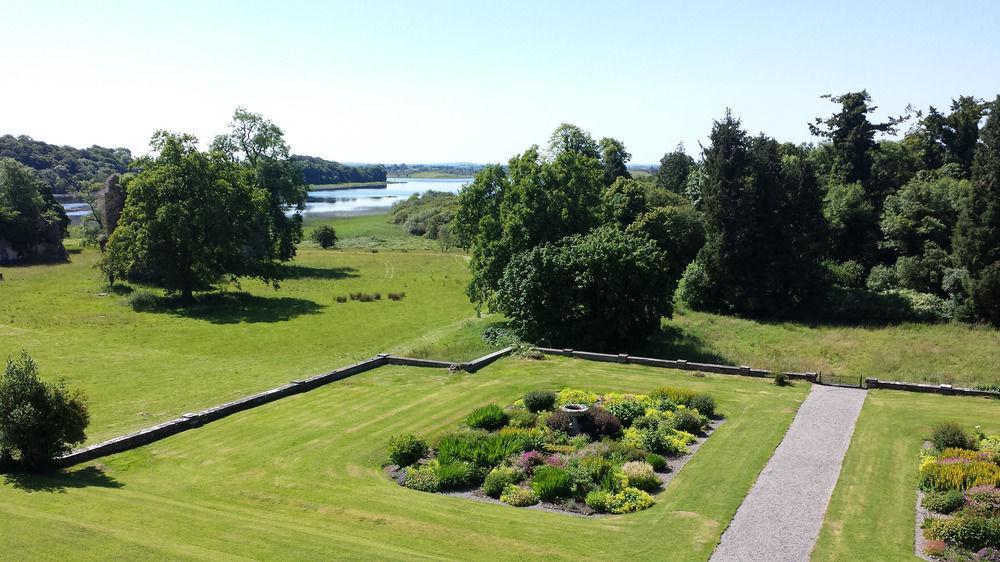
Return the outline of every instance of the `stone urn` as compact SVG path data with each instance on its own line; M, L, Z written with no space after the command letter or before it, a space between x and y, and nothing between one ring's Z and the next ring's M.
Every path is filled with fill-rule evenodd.
M588 405L576 403L568 403L559 408L570 416L571 426L570 434L575 436L582 432L582 418L585 416L589 409Z

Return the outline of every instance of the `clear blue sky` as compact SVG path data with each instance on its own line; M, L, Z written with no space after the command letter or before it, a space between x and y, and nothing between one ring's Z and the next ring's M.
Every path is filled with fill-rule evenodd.
M652 163L681 141L693 155L724 108L731 107L751 132L763 131L782 140L809 141L807 121L834 108L818 96L867 87L884 113L901 113L907 104L944 106L961 93L991 98L1000 92L1000 1L918 2L591 2L587 1L269 2L236 1L62 2L0 0L0 133L24 134L59 144L121 146L145 152L150 133L159 128L191 132L206 140L221 131L236 104L266 114L284 128L294 151L345 161L382 162L504 161L531 144L545 142L550 131L565 120L579 125L595 135L623 139L637 163Z

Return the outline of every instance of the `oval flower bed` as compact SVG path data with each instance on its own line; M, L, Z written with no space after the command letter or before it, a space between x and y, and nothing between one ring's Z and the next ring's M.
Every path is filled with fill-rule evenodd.
M924 450L919 469L919 484L922 492L921 505L931 514L922 522L926 555L947 560L1000 560L1000 460L1000 436L971 435L955 424L943 424L935 428L933 439L934 447Z
M670 469L667 459L685 455L698 434L704 434L715 411L715 401L710 395L666 386L647 394L596 393L567 388L557 392L531 391L505 409L493 403L476 409L466 417L464 427L437 440L432 447L420 437L409 435L396 436L388 443L389 472L401 486L428 492L464 492L472 496L492 498L516 507L537 505L576 513L628 513L648 508L655 502L650 493L661 489L664 476Z

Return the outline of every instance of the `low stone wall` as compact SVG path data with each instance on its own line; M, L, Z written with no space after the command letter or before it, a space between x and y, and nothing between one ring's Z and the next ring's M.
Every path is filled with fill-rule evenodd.
M473 373L509 354L513 351L513 347L507 347L479 358L470 362L460 364L461 369L468 372Z
M937 385L914 383L895 381L882 381L876 378L869 378L864 380L866 388L873 389L883 389L900 390L913 392L932 393L947 395L954 395L975 396L1000 398L1000 393L996 392L961 387L957 387L947 384L941 384Z
M748 366L734 366L692 362L681 359L673 360L633 356L626 354L607 354L579 351L571 349L536 348L543 353L578 358L586 360L641 365L653 367L706 372L721 374L760 377L768 377L773 375L770 371L752 368ZM817 382L818 374L811 372L788 372L784 374L792 379L805 380L812 382Z

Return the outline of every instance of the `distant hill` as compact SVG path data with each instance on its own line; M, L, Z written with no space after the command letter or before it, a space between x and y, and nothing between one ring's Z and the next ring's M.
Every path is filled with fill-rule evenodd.
M130 150L123 148L108 148L97 146L81 149L65 146L55 145L35 140L25 135L15 136L7 134L0 137L0 157L8 157L38 171L39 176L50 185L54 193L66 193L79 190L84 184L94 181L103 183L110 175L127 171L133 159Z
M293 155L292 159L301 166L305 182L314 185L319 185L352 182L370 182L385 181L387 176L386 168L381 165L346 165L338 162L326 160L318 157L299 155Z

